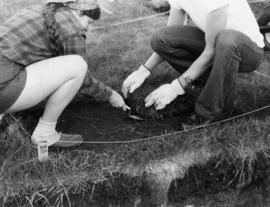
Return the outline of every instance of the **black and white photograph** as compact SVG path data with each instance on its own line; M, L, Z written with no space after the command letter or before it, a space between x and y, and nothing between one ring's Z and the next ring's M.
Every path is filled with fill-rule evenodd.
M270 0L0 0L0 207L270 207Z

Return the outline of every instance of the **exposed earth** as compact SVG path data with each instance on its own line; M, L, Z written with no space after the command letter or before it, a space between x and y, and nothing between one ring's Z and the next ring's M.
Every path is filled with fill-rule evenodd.
M182 113L177 109L182 109L186 112L186 108L181 105L184 101L189 106L192 102L178 100L172 104L165 110L159 113L152 109L148 110L140 107L135 108L142 103L145 95L144 91L151 91L157 86L155 81L152 85L151 81L143 87L143 93L137 92L137 99L133 97L133 113L137 112L145 120L138 120L130 118L128 113L112 108L108 103L99 103L87 98L73 102L62 115L58 126L61 131L73 133L79 133L83 135L86 141L108 142L131 141L162 135L182 130L181 121L187 117L188 113ZM236 169L226 170L224 172L225 163L217 163L213 162L209 164L190 168L184 179L175 178L169 186L165 186L168 190L167 199L172 207L179 207L191 205L196 206L241 206L245 207L258 206L267 206L269 197L268 161L262 157L263 162L256 167L256 178L250 183L241 185L234 180L234 177ZM133 178L120 174L115 174L109 182L100 183L95 186L94 194L91 194L91 189L83 195L70 195L72 206L87 207L89 203L93 206L155 206L152 201L153 185L146 179L133 177ZM263 84L269 82L268 78L254 73L249 75L240 75L238 86L232 94L230 98L226 103L226 108L223 118L227 118L242 114L268 105L270 98L269 86ZM101 154L105 149L116 150L119 144L102 144L84 143L77 150L90 150ZM32 130L42 110L37 108L23 115L25 125L29 126L28 131ZM259 119L269 117L270 107L249 116ZM263 83L257 88L258 82ZM264 67L268 67L267 63Z

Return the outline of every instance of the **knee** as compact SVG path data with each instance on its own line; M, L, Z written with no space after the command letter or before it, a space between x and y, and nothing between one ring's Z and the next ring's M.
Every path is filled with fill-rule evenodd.
M224 50L233 48L237 46L237 43L239 38L240 32L232 30L222 30L218 35L216 39L215 46L217 50Z
M158 53L163 50L164 46L165 44L166 46L166 34L164 29L159 29L161 30L156 31L152 36L150 41L151 47L156 53Z
M87 63L84 59L84 58L79 55L73 55L70 57L70 61L73 66L74 69L77 69L75 70L74 71L76 76L80 77L84 77L86 74L88 68L88 64Z

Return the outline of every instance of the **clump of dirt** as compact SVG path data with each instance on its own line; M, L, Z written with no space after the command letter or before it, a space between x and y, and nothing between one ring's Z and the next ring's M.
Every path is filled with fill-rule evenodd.
M186 114L192 111L194 106L195 101L200 91L199 87L195 87L193 91L186 94L182 96L179 96L171 103L164 109L157 111L153 105L147 108L146 109L144 99L152 92L156 89L163 84L166 84L171 82L173 78L169 75L163 75L155 78L147 80L146 82L133 93L128 95L127 103L131 108L132 114L138 115L146 119L151 119L158 120L172 117L174 116Z

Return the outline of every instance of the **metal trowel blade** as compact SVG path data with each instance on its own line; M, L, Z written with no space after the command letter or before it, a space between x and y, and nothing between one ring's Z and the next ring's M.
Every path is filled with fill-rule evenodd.
M128 109L128 117L134 120L142 121L145 120L141 117L137 115L133 115L131 112L131 109Z

